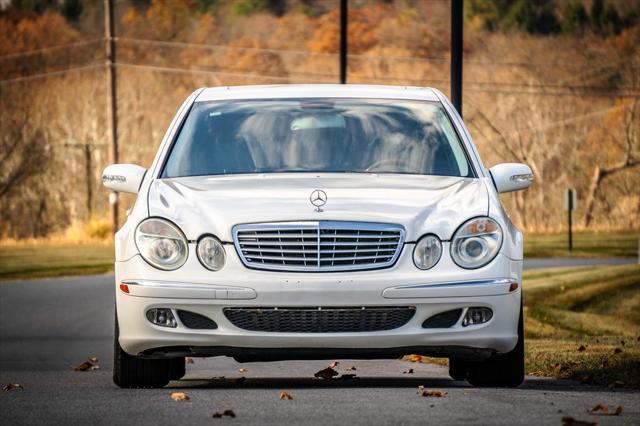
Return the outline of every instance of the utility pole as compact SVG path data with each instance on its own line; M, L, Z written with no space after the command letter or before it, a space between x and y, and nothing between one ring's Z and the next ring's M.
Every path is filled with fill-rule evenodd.
M348 41L347 37L348 17L348 0L341 0L340 3L340 84L346 84L347 80L347 59Z
M119 159L118 146L117 98L117 91L116 70L115 66L116 60L115 28L114 17L114 0L104 0L105 12L105 50L107 61L107 99L108 121L110 124L110 160L112 164L118 163ZM117 193L112 191L109 195L110 214L113 232L117 231L119 224L118 212L119 202L119 198Z
M451 0L451 32L450 73L451 95L452 103L458 112L462 117L462 69L463 65L462 61L463 47L463 0Z

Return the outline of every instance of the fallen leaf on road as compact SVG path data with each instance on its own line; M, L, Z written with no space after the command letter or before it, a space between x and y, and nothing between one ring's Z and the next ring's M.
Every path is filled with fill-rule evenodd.
M6 384L3 388L3 391L9 391L17 389L24 390L24 389L22 385L17 383L8 383L10 384Z
M448 393L449 392L438 390L433 390L425 389L422 385L418 387L418 394L419 394L424 397L445 397Z
M183 392L172 392L170 396L172 400L177 401L184 401L189 400L189 398L187 394Z
M583 345L581 345L577 350L579 351L577 352L582 352L586 350L586 347Z
M282 399L292 400L293 398L289 393L285 391L281 391L279 395L279 399L284 400Z
M247 369L245 368L241 368L238 370L240 373L244 373L247 372Z
M221 412L217 412L212 415L213 418L222 418L223 416L227 416L233 418L237 417L233 410L228 409Z
M332 368L328 367L324 369L319 371L314 374L314 377L319 378L321 378L327 380L339 375L339 373Z
M339 364L339 362L337 361L335 361L329 365L328 368L335 369Z
M91 371L99 369L98 360L96 357L89 357L86 361L73 367L74 372L75 371Z
M421 362L424 356L413 354L405 357L406 360L412 362Z
M352 366L348 368L347 367L346 371L356 371L356 367L354 366Z
M403 370L403 374L412 374L414 373L414 369L413 368L409 368L411 369L408 369L404 371Z
M615 354L619 354L623 352L624 351L620 348L616 347L613 352Z
M562 420L562 426L597 426L597 423L593 422L584 421L575 419L572 417L563 417Z
M621 414L623 410L623 406L619 406L612 412L609 411L609 406L608 406L604 404L597 404L597 405L586 411L590 414L595 415L599 414L600 415L610 415L617 416Z
M185 357L185 363L188 364L194 364L194 362L193 358L189 357Z

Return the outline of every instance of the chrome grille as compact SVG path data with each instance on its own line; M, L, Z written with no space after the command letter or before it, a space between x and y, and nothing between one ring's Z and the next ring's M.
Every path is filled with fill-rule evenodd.
M334 271L375 269L389 267L395 262L401 251L404 240L404 229L398 225L357 222L318 221L314 222L291 222L236 225L233 230L234 243L243 263L249 267L257 269L288 271Z

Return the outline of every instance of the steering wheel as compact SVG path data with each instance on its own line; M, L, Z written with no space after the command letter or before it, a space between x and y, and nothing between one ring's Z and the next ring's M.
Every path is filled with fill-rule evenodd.
M422 174L423 171L406 164L403 160L391 158L387 158L378 161L370 165L366 168L366 172L371 172L380 171L381 168L385 168L385 166L394 165L396 166L394 171L389 173L401 173Z

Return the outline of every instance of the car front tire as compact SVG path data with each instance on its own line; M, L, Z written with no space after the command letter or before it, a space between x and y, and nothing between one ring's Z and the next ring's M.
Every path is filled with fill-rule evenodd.
M523 318L523 311L521 305L518 327L518 340L514 349L507 353L495 356L485 361L476 363L470 363L467 378L468 382L474 386L481 387L518 387L524 380L524 341Z
M468 363L460 359L453 358L449 358L449 374L451 378L458 381L462 381L467 379L468 369L469 371Z
M172 359L147 359L127 354L121 347L119 343L119 328L116 314L115 324L113 380L116 385L122 388L159 388L167 385L172 378L180 373L180 370L174 367L172 370ZM181 378L184 373L184 358L179 358L182 362Z

